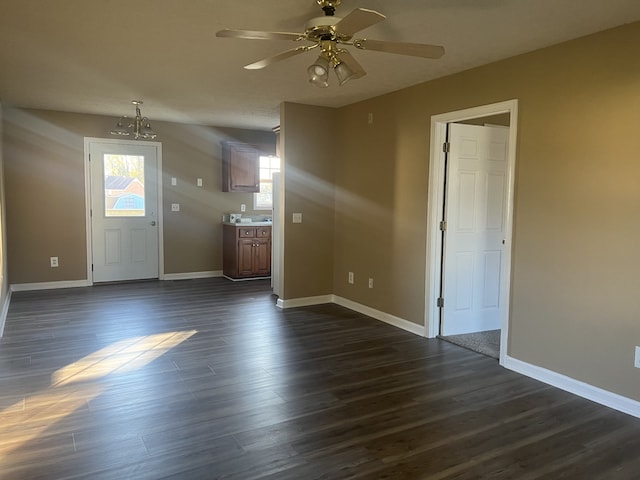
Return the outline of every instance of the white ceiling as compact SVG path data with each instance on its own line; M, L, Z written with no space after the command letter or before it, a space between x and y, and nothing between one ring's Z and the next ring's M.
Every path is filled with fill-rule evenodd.
M342 17L358 6L385 13L387 19L355 36L382 40L438 44L446 47L445 57L437 61L369 51L350 50L369 74L339 87L333 76L328 90L309 85L305 68L315 60L317 53L311 51L260 70L245 70L241 66L296 46L293 42L216 38L215 32L224 28L301 32L307 19L324 14L313 0L4 0L0 4L0 98L5 105L118 116L134 114L130 100L143 99L142 113L152 119L222 126L269 129L279 124L279 104L284 101L338 107L446 75L634 21L640 20L640 0L344 0L335 13Z

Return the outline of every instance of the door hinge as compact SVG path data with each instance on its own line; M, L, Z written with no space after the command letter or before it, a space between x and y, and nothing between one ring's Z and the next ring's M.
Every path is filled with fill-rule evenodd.
M443 145L443 152L445 153L449 153L450 151L450 143L448 142L444 142Z
M94 270L94 266L92 263L91 268L92 273Z
M437 307L439 308L443 308L444 306L444 299L443 297L439 297L437 300Z
M442 221L439 223L439 227L440 231L446 231L447 227L447 223L446 221Z

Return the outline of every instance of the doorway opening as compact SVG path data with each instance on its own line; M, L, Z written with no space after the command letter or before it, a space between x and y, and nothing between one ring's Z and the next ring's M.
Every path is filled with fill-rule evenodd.
M502 363L507 353L513 207L513 194L516 138L517 100L504 102L433 116L431 124L432 146L430 160L429 216L428 220L425 312L427 337L440 336L471 349L499 358Z

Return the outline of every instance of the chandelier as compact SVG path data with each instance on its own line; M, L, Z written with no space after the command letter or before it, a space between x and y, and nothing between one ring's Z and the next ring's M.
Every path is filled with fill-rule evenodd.
M121 117L114 128L110 133L113 135L126 136L133 135L136 140L141 139L155 139L157 136L156 132L151 129L148 118L141 116L140 106L144 103L139 100L133 100L131 103L135 105L136 111L136 115L134 119L124 116Z

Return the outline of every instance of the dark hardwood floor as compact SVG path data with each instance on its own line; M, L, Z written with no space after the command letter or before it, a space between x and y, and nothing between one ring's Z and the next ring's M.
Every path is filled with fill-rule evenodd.
M612 410L501 368L496 360L437 339L425 339L332 304L280 311L266 281L233 283L221 278L186 281L150 282L14 294L0 348L0 479L290 479L640 479L640 420Z

